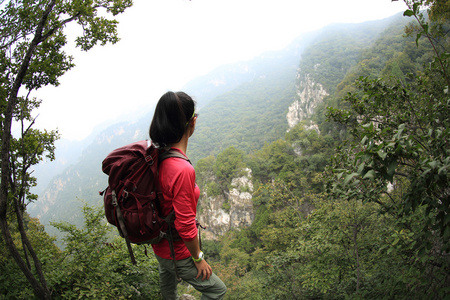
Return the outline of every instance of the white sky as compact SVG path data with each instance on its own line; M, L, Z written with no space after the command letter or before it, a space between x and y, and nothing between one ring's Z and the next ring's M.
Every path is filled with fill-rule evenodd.
M121 41L115 45L98 46L86 53L69 47L66 51L74 56L76 66L60 78L60 87L46 87L33 95L43 100L37 122L38 127L50 130L58 128L63 138L74 140L87 137L95 126L109 120L118 119L135 110L146 111L166 90L180 90L185 83L222 65L250 59L266 51L282 49L302 33L312 31L333 23L356 23L384 18L407 9L403 1L378 0L198 0L135 0L134 6L119 17L120 24L118 29Z

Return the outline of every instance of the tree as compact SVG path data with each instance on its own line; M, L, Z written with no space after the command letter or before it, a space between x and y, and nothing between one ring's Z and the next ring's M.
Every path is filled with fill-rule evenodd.
M387 82L381 78L375 79L361 78L357 84L361 92L349 94L345 100L352 106L350 110L330 110L329 116L336 121L347 124L354 139L350 144L351 150L344 154L347 158L341 157L341 163L336 164L345 167L335 173L344 180L333 187L334 192L353 185L361 187L363 180L380 180L386 186L389 182L395 185L395 178L407 178L409 185L408 191L404 194L403 205L403 212L414 211L418 206L427 205L429 210L434 216L432 222L434 228L444 234L449 221L449 172L449 146L448 148L450 113L448 90L450 82L447 76L449 68L448 55L435 51L436 58L423 73L410 78L410 82L393 81ZM406 10L405 15L414 16L420 13L416 2L413 10ZM423 28L427 28L422 19L418 15L417 19ZM419 33L426 35L432 41L431 34L425 30ZM341 172L355 167L355 173ZM350 162L353 166L343 166L342 161Z
M379 204L383 213L388 213L398 220L399 232L407 232L406 238L397 238L388 252L403 246L401 251L413 257L415 269L420 266L424 274L434 274L422 292L440 299L448 282L448 273L450 266L447 253L450 249L450 185L450 149L449 145L450 133L449 70L448 39L436 24L428 23L420 13L421 1L406 1L408 8L403 15L413 17L419 22L414 29L417 35L416 44L423 43L422 36L431 43L435 58L424 66L423 71L415 75L409 75L406 82L393 78L362 78L357 82L358 92L350 93L345 99L351 109L330 110L329 116L333 120L346 125L351 135L351 140L335 157L331 168L332 176L328 179L329 191L334 199L360 200L364 203L370 202ZM442 10L437 1L428 1L432 8ZM414 228L416 224L421 224L421 229ZM409 241L400 245L399 240ZM410 25L406 30L412 33ZM383 201L386 196L390 201ZM448 26L448 22L441 25Z
M51 299L50 293L39 261L24 230L22 214L25 208L26 202L34 198L29 191L30 186L35 184L35 179L31 176L30 167L38 162L45 155L52 159L54 154L53 142L58 138L57 132L32 130L34 120L30 111L39 106L40 101L29 97L33 91L47 85L58 85L58 78L74 66L72 57L66 54L62 49L67 40L64 29L68 23L77 22L83 29L82 35L76 38L76 45L86 52L97 44L116 43L118 39L116 28L118 23L114 18L108 19L106 15L116 16L132 5L132 0L104 0L74 1L56 0L14 1L0 0L0 100L1 168L0 197L0 227L5 241L11 254L33 288L38 298ZM37 278L35 276L30 265L23 260L16 247L11 236L7 215L11 209L15 210L18 226L24 246L24 251L32 257ZM14 137L11 132L13 120L19 121L22 126L21 137Z
M230 185L233 178L241 176L242 170L246 167L243 160L244 156L244 152L233 147L229 147L217 156L213 169L214 173L222 187L224 191L228 190L228 185Z

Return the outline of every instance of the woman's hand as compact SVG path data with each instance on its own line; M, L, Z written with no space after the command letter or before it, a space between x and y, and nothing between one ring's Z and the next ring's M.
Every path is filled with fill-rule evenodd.
M202 277L202 281L206 279L205 278L209 280L210 277L212 273L212 269L210 265L207 263L205 259L204 259L199 262L194 262L197 268L198 272L196 279L198 279L201 275Z
M204 260L206 259L202 259L202 260L198 262L194 262L198 271L196 278L197 279L201 276L202 276L202 280L209 279L212 273L212 269L210 265ZM193 240L189 241L184 241L185 244L192 256L193 257L198 258L201 251L199 245L199 239L197 235Z

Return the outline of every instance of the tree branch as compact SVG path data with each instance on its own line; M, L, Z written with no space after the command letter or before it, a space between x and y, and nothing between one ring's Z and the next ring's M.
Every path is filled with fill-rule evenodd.
M409 3L405 0L405 2L408 7L413 13L414 17L417 21L422 29L423 32L429 41L433 48L434 53L435 51L436 57L440 65L447 83L447 85L449 85L450 87L450 80L447 74L446 70L434 43L431 36L425 28L420 19L417 15L413 8L411 7Z
M73 16L69 18L62 21L59 25L60 26L56 26L48 31L47 33L43 35L41 39L42 39L41 42L44 41L54 34L56 31L64 25L71 22L76 19L80 17L81 15L81 13L78 13Z

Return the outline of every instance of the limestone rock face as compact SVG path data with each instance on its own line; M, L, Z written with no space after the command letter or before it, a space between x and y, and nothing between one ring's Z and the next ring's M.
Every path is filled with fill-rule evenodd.
M248 175L238 178L234 178L232 181L232 187L233 187L228 196L228 200L230 205L230 218L231 228L247 227L251 225L254 218L253 205L252 200L253 184L251 180L251 169L246 169Z
M220 236L226 233L230 228L230 214L223 208L226 198L222 195L218 196L210 197L204 192L200 199L200 209L197 214L198 215L198 219L201 225L206 227L206 230L203 230L202 233L207 239L211 239L215 240Z
M231 189L227 194L212 197L207 195L207 191L202 194L199 201L198 217L199 221L207 229L202 231L203 236L207 239L215 240L230 230L250 226L254 219L254 213L252 200L253 184L251 180L251 169L245 169L246 174L241 177L232 179Z
M292 128L301 121L308 118L314 113L315 109L323 100L328 94L324 88L320 83L316 83L311 79L309 74L306 74L299 82L297 89L297 93L298 99L294 101L291 105L288 110L287 117L289 128ZM297 78L301 78L299 74Z

